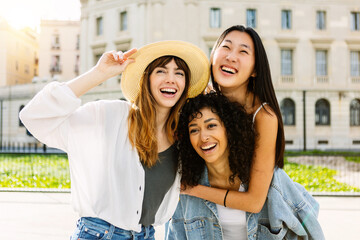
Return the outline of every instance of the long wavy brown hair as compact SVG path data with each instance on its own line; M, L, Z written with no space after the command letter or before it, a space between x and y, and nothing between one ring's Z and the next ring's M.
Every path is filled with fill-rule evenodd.
M179 100L171 109L165 125L167 137L172 144L174 141L174 133L177 127L179 120L179 112L184 104L187 97L190 80L190 69L184 60L175 56L163 56L156 59L148 65L143 74L141 81L141 87L140 92L134 103L135 107L130 110L128 119L129 133L129 138L132 146L137 148L140 159L145 166L152 167L156 162L158 158L158 145L156 131L156 126L155 122L156 118L156 112L155 105L157 104L150 90L150 76L156 67L163 67L173 60L174 60L178 68L184 71L185 75L185 81L186 81L184 90Z

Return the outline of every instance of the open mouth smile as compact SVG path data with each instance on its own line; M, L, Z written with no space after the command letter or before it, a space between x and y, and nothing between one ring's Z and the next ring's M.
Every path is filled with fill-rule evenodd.
M160 92L166 95L170 95L171 96L175 95L177 92L177 90L172 88L162 88L161 87Z
M200 147L203 152L208 153L206 152L210 152L218 145L214 143L215 144L210 144L203 146Z
M233 68L225 66L221 66L221 70L226 73L230 74L234 74L238 72L235 68Z

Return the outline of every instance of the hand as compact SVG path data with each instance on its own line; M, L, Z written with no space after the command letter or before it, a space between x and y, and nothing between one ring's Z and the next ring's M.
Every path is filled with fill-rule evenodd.
M120 74L124 71L128 64L135 62L135 59L128 58L138 50L134 48L124 53L120 51L118 52L114 51L106 52L102 55L95 67L96 69L106 76L106 79L116 76Z

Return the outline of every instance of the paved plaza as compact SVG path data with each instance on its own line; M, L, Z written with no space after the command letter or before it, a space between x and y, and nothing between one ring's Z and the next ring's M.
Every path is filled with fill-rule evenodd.
M77 216L73 211L70 205L70 201L71 197L69 193L38 193L16 192L0 192L0 240L61 240L68 239L75 228L76 224ZM327 240L354 240L359 239L360 233L360 197L316 197L320 205L320 210L319 219ZM156 239L163 239L164 231L163 227L156 227Z

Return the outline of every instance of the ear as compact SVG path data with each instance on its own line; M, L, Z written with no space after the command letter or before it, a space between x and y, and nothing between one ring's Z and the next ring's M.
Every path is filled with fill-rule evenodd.
M258 76L257 75L254 69L254 72L249 76L254 77Z

